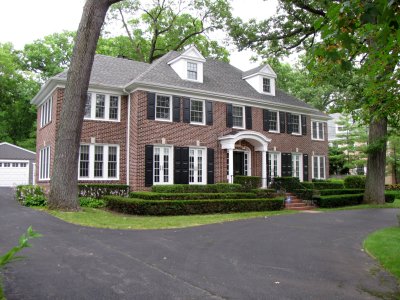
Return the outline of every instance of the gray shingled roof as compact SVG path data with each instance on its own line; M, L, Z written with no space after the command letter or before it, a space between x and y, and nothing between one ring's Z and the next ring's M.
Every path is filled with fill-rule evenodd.
M276 96L270 96L259 93L241 77L245 74L251 74L258 71L265 66L261 66L245 72L227 63L208 58L204 64L203 83L182 80L168 64L168 62L179 56L180 52L171 51L151 64L144 63L122 58L118 58L101 55L96 55L94 61L93 67L91 75L90 84L99 84L120 87L124 87L131 83L140 83L159 84L165 86L188 88L200 91L220 93L229 95L273 102L279 104L296 106L307 109L311 109L322 116L326 116L325 114L316 110L308 104L295 98L276 88ZM66 79L66 72L63 72L55 77Z
M35 154L28 150L6 143L0 143L0 159L19 160L35 160L36 156Z
M242 75L244 77L246 77L252 74L259 72L265 65L261 65L259 66L254 68L243 72Z
M134 61L128 59L111 57L97 54L94 59L90 80L90 84L97 84L115 86L119 87L123 87L133 80L145 71L150 65L146 63ZM55 76L57 77L65 79L67 78L67 70Z

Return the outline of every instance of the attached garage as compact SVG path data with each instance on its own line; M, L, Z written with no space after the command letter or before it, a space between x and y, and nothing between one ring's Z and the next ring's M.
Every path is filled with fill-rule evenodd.
M12 187L17 185L30 184L34 184L35 162L35 158L36 154L33 152L17 146L5 142L0 144L0 187Z

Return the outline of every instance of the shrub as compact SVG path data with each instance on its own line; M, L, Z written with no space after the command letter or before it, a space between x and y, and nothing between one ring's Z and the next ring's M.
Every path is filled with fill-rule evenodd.
M311 189L297 189L292 192L296 195L296 196L303 200L312 200L313 194L314 196L315 191Z
M81 197L100 198L103 196L107 195L124 196L128 196L129 192L129 186L127 185L113 184L79 184L79 196Z
M241 184L218 183L217 184L199 185L184 184L164 185L152 185L152 192L167 193L215 193L236 192L240 192L242 188Z
M324 182L320 181L322 182L314 182L314 189L320 190L329 189L343 189L344 187L343 183L331 182Z
M362 204L361 203L363 199L363 194L346 194L344 195L340 195L318 196L313 196L313 200L316 205L322 208L329 208L345 206Z
M297 177L275 177L273 180L273 181L272 188L273 186L276 190L280 190L284 189L287 192L292 192L297 189L301 189L302 188L299 180Z
M385 189L388 190L400 190L400 184L393 184L389 185L385 185Z
M256 198L273 198L277 197L277 194L274 189L254 189L249 192L256 194Z
M386 194L385 192L385 202L388 203L393 203L395 201L396 195L392 194Z
M352 175L348 175L344 180L345 189L346 188L356 188L365 189L366 176Z
M324 196L333 195L352 194L360 194L364 193L364 189L328 189L324 190L319 190L318 193L319 195Z
M242 190L247 191L261 187L261 177L257 176L240 176L236 175L238 176L234 176L234 183L243 185L242 186Z
M312 182L301 182L300 184L302 189L314 189L314 183Z
M254 193L212 193L167 193L145 192L131 192L129 195L130 198L134 198L146 200L187 200L220 199L249 199L260 198L264 196L264 195L259 196Z
M22 205L27 206L42 206L42 207L47 205L47 201L43 190L40 186L32 185L21 185L16 187L16 198Z
M100 208L105 207L106 204L104 200L100 199L85 197L81 197L79 198L80 206L83 207L96 208Z
M256 211L279 210L283 208L283 198L269 199L240 199L196 200L145 200L126 198L114 196L107 196L103 198L107 201L107 208L114 211L127 214L144 215L182 215L199 214L222 213Z
M395 199L400 199L400 191L394 190L386 190L385 193L385 195L394 195Z

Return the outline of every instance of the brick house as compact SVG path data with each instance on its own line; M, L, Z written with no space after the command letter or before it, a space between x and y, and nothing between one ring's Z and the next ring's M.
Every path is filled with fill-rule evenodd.
M205 59L193 45L182 53L172 51L151 64L100 55L95 56L90 82L81 139L78 177L80 182L129 184L133 190L145 190L155 184L204 184L218 182L232 182L234 175L262 176L262 186L266 186L274 176L297 176L301 181L328 178L328 166L327 115L303 102L275 88L276 75L268 64L243 72L227 63L212 59ZM58 125L66 80L66 72L62 72L49 80L31 102L38 106L37 125L37 184L47 185L51 177L56 132Z

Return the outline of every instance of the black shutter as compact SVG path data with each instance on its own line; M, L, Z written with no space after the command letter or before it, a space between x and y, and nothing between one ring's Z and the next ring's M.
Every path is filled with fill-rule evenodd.
M148 92L147 95L147 119L154 120L155 118L155 93L152 93Z
M205 102L206 106L206 125L213 125L213 105L212 101L207 101Z
M188 98L183 98L183 122L188 123L190 123L190 99Z
M286 117L287 123L286 121L287 127L287 133L290 134L293 132L292 125L292 115L290 113L286 113Z
M252 108L247 106L245 108L246 125L246 129L252 129Z
M152 186L153 184L153 145L146 145L145 148L145 186L148 187Z
M233 108L232 104L227 104L226 107L226 126L230 128L234 127L233 126Z
M265 109L263 111L263 130L265 131L269 131L269 125L270 115L270 111Z
M301 115L301 119L302 135L307 135L307 119L306 115Z
M266 171L267 175L267 184L269 184L270 183L272 178L271 179L271 175L269 171L269 159L268 161L269 156L269 152L266 152L266 163L267 173Z
M309 181L309 167L308 169L309 163L308 158L308 154L303 154L303 181Z
M189 182L189 176L188 178L189 172L188 168L189 166L189 148L185 147L174 147L174 183L177 184L188 184Z
M214 149L210 148L207 148L207 184L213 184L215 183L214 174Z
M292 175L292 167L291 163L292 163L291 153L282 153L281 162L281 176L284 177L291 177Z
M173 96L173 121L176 122L180 122L180 106L181 106L180 102L180 97L176 96Z
M281 133L285 133L286 132L286 128L285 123L286 125L285 118L285 114L286 116L285 112L279 112L279 117L280 127L280 131Z

